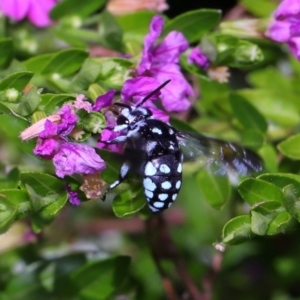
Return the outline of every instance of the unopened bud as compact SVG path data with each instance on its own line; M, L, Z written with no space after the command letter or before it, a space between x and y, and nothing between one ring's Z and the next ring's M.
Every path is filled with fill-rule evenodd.
M101 113L97 112L92 112L86 116L82 121L82 125L84 129L90 132L95 134L97 133L101 133L101 132L106 125L105 117Z
M20 95L18 91L14 88L10 88L6 90L5 93L6 100L10 102L16 102L18 99Z

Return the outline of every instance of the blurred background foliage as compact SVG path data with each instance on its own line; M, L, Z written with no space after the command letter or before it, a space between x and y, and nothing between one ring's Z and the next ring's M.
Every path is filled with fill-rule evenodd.
M34 141L22 142L18 136L29 124L29 119L34 112L43 111L48 115L54 112L67 100L74 99L77 93L82 93L93 100L103 91L111 88L120 89L132 65L137 62L145 35L154 12L142 11L117 16L105 9L106 1L63 0L50 14L57 23L46 29L38 29L25 21L14 23L1 16L0 23L0 152L1 162L0 185L0 253L0 300L13 299L167 299L167 294L151 253L151 243L144 199L128 203L138 192L124 183L124 192L113 200L114 194L104 202L93 200L84 202L78 207L69 205L66 192L62 192L64 181L53 176L53 165L32 156ZM181 64L199 96L188 116L174 115L171 123L177 128L188 128L226 140L234 141L258 152L264 162L265 172L232 187L228 179L210 176L205 169L195 170L192 165L186 164L182 189L176 203L164 215L171 238L192 279L201 291L203 299L266 299L277 300L300 299L299 223L300 215L299 196L300 192L299 159L299 90L300 64L286 49L264 38L262 30L278 2L270 0L212 1L169 1L170 9L165 12L166 24L164 35L174 29L182 31L193 46L200 44L213 61L214 67L226 66L230 75L228 83L214 81L206 72L188 64L183 56ZM172 282L179 299L192 299L177 264L161 250L161 257L156 257ZM116 177L114 157L102 152L109 166L102 176L109 183ZM121 52L132 55L131 60L119 57ZM81 184L74 177L72 183L77 187ZM162 229L153 225L153 231ZM256 22L247 23L248 17ZM162 249L169 245L159 244Z

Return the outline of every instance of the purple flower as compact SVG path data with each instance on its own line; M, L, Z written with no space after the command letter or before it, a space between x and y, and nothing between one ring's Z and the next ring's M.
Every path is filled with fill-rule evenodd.
M68 193L68 200L72 205L79 206L81 203L81 199L80 201L79 196L77 192L71 189L71 188L70 184L67 184L66 183L65 188Z
M144 42L144 47L141 59L137 69L138 76L144 76L151 77L157 80L156 87L171 78L171 82L161 90L161 98L162 104L167 111L180 111L185 110L191 105L187 97L193 95L193 91L192 88L181 72L179 64L179 57L184 51L188 49L188 43L182 33L175 31L170 32L161 43L156 45L156 41L161 34L163 28L164 22L163 18L159 16L154 16L150 25L150 31L146 36Z
M277 8L274 14L274 21L268 29L267 34L272 40L283 43L287 43L291 51L296 58L300 60L300 0L283 0Z
M0 0L0 8L3 14L17 21L21 20L27 16L30 22L39 27L43 27L51 25L52 22L49 16L49 14L52 9L56 4L58 0Z
M92 147L82 144L69 142L66 137L75 127L77 120L77 116L73 114L69 105L64 105L59 112L61 119L60 123L54 123L49 120L46 120L44 126L44 130L40 132L38 136L39 138L36 146L34 150L34 154L45 159L52 159L58 177L62 177L76 173L83 174L90 174L99 172L105 169L105 163L95 151Z
M200 48L197 47L193 49L192 50L188 57L188 62L192 64L195 64L200 67L200 68L204 70L208 69L210 62L208 58L202 51Z

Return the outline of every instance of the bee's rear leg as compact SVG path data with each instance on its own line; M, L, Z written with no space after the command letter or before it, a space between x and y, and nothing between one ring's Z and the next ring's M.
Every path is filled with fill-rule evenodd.
M119 179L114 182L111 184L109 186L104 193L102 197L101 196L102 201L105 201L106 197L106 196L109 192L120 184L125 180L127 176L131 166L130 165L129 161L125 161L122 166L119 173Z

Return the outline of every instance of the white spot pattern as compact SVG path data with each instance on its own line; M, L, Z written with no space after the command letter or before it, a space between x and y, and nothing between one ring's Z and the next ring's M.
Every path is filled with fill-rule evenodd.
M172 135L174 134L174 132L170 127L169 129L169 134Z
M161 208L165 205L164 204L163 202L157 202L159 201L153 203L154 208L155 207L157 208Z
M180 173L182 172L182 165L183 164L179 163L177 168L177 172Z
M157 187L155 183L149 178L145 178L143 182L144 188L150 191L154 191Z
M153 198L153 194L154 196L153 192L146 189L145 188L145 193L146 197L151 198Z
M156 174L157 170L153 164L153 163L149 161L146 165L145 168L145 175L148 176L152 176Z
M171 170L170 169L166 164L162 164L159 169L161 172L166 174L170 173Z
M172 200L175 201L177 197L177 194L173 194L172 196Z
M162 183L161 186L162 188L168 190L166 189L170 189L172 185L171 184L169 181L166 181Z
M158 128L156 127L155 126L152 130L153 133L157 133L158 135L162 135L162 131Z
M162 193L164 194L159 194L158 197L161 201L163 201L167 199L168 198L168 194L166 194Z
M125 163L124 163L121 168L120 173L121 177L124 178L128 172L129 170L129 164Z
M179 179L176 183L176 189L179 189L181 186L181 182Z

